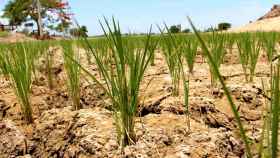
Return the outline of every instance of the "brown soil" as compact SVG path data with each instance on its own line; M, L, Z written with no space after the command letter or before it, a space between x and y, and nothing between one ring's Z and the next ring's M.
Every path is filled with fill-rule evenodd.
M21 42L27 41L31 41L35 40L35 39L28 37L21 33L10 33L9 35L4 37L0 37L0 42L10 43Z
M250 23L243 26L238 27L230 29L228 32L259 32L257 31L265 32L274 31L279 32L280 30L280 5L274 5L269 12L267 12L264 16L260 17L257 21L251 22Z
M161 55L157 53L155 66L150 66L145 75L141 90L141 101L139 107L139 116L136 121L137 144L126 147L123 151L119 148L114 123L110 109L110 103L101 90L93 84L86 82L84 78L81 87L81 103L85 109L77 111L72 110L65 83L66 78L61 57L57 51L53 67L55 88L50 90L47 85L43 59L38 63L39 71L39 82L33 82L31 97L35 120L34 124L26 125L20 112L20 106L9 82L3 75L0 79L0 157L32 157L36 158L63 157L68 158L73 157L85 158L89 157L98 158L108 157L147 158L183 158L188 157L197 158L208 157L213 158L222 157L236 158L244 156L244 146L238 134L238 130L233 115L223 92L219 87L211 90L209 69L206 63L201 63L201 57L198 57L190 83L190 99L191 131L187 131L187 125L183 103L183 90L181 85L180 97L172 97L170 92L172 88L171 82L167 67ZM236 49L232 54L228 54L224 61L228 61L221 67L221 71L229 87L239 111L249 137L256 142L260 137L262 122L261 120L265 99L261 92L261 80L267 80L269 67L265 59L261 58L257 66L254 82L246 85L241 66L238 62ZM88 66L92 72L96 73L96 66ZM82 63L87 63L84 58Z
M270 11L263 16L258 19L259 20L268 19L278 17L280 16L280 5L273 5L273 6Z

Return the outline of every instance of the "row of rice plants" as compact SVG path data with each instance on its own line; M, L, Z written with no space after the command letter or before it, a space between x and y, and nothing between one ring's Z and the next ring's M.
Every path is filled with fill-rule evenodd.
M26 43L6 44L1 46L0 60L2 73L8 76L11 82L15 92L17 96L21 106L21 110L25 119L27 123L33 123L32 112L32 108L30 100L30 95L31 85L33 80L32 76L36 77L36 59L40 56L41 50L40 43Z
M64 60L64 64L67 76L68 86L68 91L75 110L81 109L80 98L80 75L82 71L89 75L94 82L103 89L111 100L113 105L114 117L120 145L124 146L136 143L136 137L134 129L136 115L139 102L138 98L140 94L140 87L143 76L149 64L154 65L154 56L157 49L161 50L167 64L172 81L173 89L172 93L175 97L179 95L179 85L182 80L184 88L184 100L186 116L189 120L188 100L189 98L189 85L190 75L193 75L195 61L198 49L201 48L209 66L212 86L216 86L217 81L221 84L237 122L241 137L244 142L247 156L252 158L251 146L247 137L242 123L239 114L224 80L220 73L219 69L224 57L227 47L231 51L235 43L237 45L246 80L247 81L253 81L256 65L262 47L267 53L268 59L272 66L271 71L272 76L271 83L272 98L269 115L271 119L267 138L272 144L270 149L266 151L274 158L277 154L278 131L279 113L279 65L272 65L277 41L277 34L263 34L260 38L254 34L245 33L232 35L228 34L220 34L214 33L201 36L193 26L197 40L192 35L180 36L173 35L169 32L165 33L160 27L161 37L153 37L150 32L145 36L140 38L138 37L123 36L117 22L113 18L112 26L105 18L105 26L101 24L106 38L95 40L82 39L82 41L62 41L57 44L63 50ZM32 124L32 107L30 101L30 91L33 78L36 79L36 60L45 53L47 60L48 74L51 75L52 55L49 53L50 43L39 44L33 42L31 43L21 43L9 45L0 44L0 65L1 73L8 75L12 82L16 93L21 103L22 111L27 122ZM80 64L80 58L79 47L85 49L87 54L88 61L89 65L93 62L98 67L99 77L97 77ZM49 76L49 85L52 89L52 76ZM184 66L186 62L189 72L184 71ZM188 127L190 130L190 124L188 120Z
M210 69L214 70L212 73L217 77L224 91L237 123L240 133L240 135L245 145L245 150L247 158L258 157L270 157L274 158L278 157L278 144L279 122L280 87L279 85L280 73L280 69L279 60L272 65L271 78L271 99L268 104L266 110L266 116L263 122L264 126L262 135L261 142L251 142L246 135L245 129L240 117L239 113L225 82L223 79L218 66L214 59L213 53L211 49L207 47L206 43L198 32L190 19L188 19L197 37L200 42L202 48L210 64ZM242 33L237 41L238 46L240 55L240 60L244 70L245 76L247 75L247 71L250 71L250 80L246 76L246 81L253 81L253 78L258 57L260 52L261 46L260 42L256 34ZM275 52L276 36L274 33L265 38L272 40L265 44L265 46L268 56L270 62L273 56L272 53ZM257 144L259 145L259 149L257 154L255 154L253 146Z

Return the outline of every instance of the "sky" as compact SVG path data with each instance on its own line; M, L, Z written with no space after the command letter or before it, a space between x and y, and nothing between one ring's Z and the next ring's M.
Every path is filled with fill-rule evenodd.
M110 18L113 16L119 21L123 32L139 33L148 31L152 24L155 32L158 32L156 25L163 25L164 22L168 25L174 25L181 24L183 28L190 28L186 17L190 16L193 21L198 28L203 29L216 25L221 22L230 22L234 27L243 25L255 20L269 11L273 4L280 4L280 0L97 0L69 0L72 12L73 12L80 25L87 25L90 35L99 35L103 32L98 21L103 19L103 16ZM0 0L0 10L2 10L8 0Z

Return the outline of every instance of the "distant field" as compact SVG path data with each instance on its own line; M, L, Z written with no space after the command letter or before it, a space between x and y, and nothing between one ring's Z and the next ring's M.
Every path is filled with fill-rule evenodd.
M0 37L4 37L8 36L9 33L7 32L0 32Z

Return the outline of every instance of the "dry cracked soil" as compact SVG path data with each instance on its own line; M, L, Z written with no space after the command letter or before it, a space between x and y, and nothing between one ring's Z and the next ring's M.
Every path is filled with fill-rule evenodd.
M181 94L178 98L171 96L172 85L168 69L161 54L157 51L155 66L150 66L147 70L141 88L139 109L135 129L138 141L133 145L120 149L117 140L117 135L112 117L111 104L102 91L93 83L89 82L83 74L81 86L81 97L80 101L84 108L77 111L72 110L71 104L67 92L65 72L60 51L54 54L55 63L52 67L54 78L54 87L51 91L47 85L44 63L44 58L38 64L38 80L32 84L31 100L35 119L34 124L26 125L20 111L20 107L10 83L4 75L0 77L0 158L106 158L117 158L121 157L128 158L234 158L244 157L244 145L239 136L239 132L233 114L221 88L211 89L209 68L200 55L197 56L194 72L190 79L190 99L189 104L191 131L187 127L187 119L184 113L183 86L179 89ZM269 77L269 67L264 57L259 60L256 71L256 76L253 83L246 84L241 66L239 63L237 49L231 54L226 55L225 61L220 70L230 90L236 104L248 136L253 141L258 142L261 136L262 116L265 105L266 99L262 91L262 80L267 81ZM94 65L87 66L93 73L98 74Z

